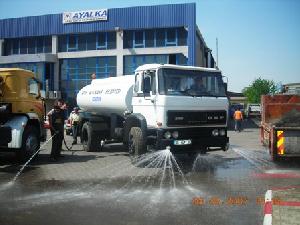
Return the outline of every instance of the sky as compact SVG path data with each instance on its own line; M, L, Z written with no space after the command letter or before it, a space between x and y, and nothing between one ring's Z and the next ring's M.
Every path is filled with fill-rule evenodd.
M266 79L272 80L276 83L300 83L300 0L146 0L106 0L104 1L96 0L11 0L0 0L0 19L37 15L60 13L68 11L78 11L88 9L116 8L147 5L170 4L195 2L196 6L197 24L208 46L212 51L216 60L216 38L218 38L218 65L224 75L228 77L228 84L229 90L239 92L245 87L249 86L255 79L260 77Z

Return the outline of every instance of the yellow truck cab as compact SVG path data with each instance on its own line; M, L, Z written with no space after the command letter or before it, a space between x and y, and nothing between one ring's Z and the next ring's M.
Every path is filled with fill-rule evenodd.
M28 158L38 150L40 146L40 141L44 141L46 137L46 131L44 128L44 119L45 111L44 102L41 96L40 89L40 83L34 76L34 74L30 71L17 68L0 68L0 147L0 151L14 151L22 159Z

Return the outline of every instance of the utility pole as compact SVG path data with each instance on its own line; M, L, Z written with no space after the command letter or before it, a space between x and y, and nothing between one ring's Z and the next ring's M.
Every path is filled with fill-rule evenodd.
M218 55L218 38L216 38L216 64L218 69L218 62L219 64Z

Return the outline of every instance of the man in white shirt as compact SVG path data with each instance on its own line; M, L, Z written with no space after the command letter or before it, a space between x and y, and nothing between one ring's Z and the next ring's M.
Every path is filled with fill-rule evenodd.
M73 143L71 144L77 144L77 140L79 125L80 116L79 115L79 111L78 107L76 107L74 108L74 112L72 112L70 116L70 120L72 128L73 139Z

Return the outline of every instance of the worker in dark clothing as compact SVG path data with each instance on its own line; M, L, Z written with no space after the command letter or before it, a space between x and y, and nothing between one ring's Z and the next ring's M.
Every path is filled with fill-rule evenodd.
M52 143L51 154L51 158L57 161L60 156L61 156L62 144L64 137L64 110L63 110L65 106L63 100L59 100L55 101L54 106L54 108L47 114L49 118L49 122L51 131L51 136L53 136Z

